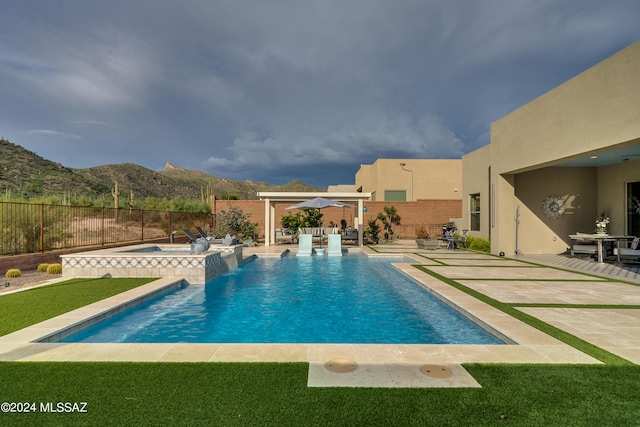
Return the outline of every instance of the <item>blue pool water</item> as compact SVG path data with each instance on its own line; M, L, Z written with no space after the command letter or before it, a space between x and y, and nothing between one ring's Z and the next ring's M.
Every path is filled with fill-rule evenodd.
M109 318L66 338L62 342L94 342L162 343L172 342L209 343L364 343L500 344L504 343L391 267L390 262L408 262L406 258L384 259L369 259L363 255L350 255L342 257L309 257L257 258L203 286L193 285L176 289Z

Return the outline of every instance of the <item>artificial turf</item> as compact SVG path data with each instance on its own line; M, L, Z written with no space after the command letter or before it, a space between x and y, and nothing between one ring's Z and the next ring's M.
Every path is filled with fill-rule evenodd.
M526 365L464 365L483 388L452 389L311 388L307 387L307 363L0 363L0 395L3 402L35 402L37 410L32 413L0 413L0 425L133 425L298 426L352 426L361 425L406 426L410 425L485 426L506 425L529 426L637 426L640 419L640 366ZM42 412L40 402L56 402L86 403L86 413Z
M156 280L151 278L105 278L103 279L74 279L42 287L34 288L10 294L0 295L0 336L4 335L103 299Z
M334 425L341 426L369 425L402 426L416 425L479 426L511 425L524 426L615 426L640 425L640 368L612 355L600 357L607 365L527 365L471 364L464 366L483 388L417 389L358 388L307 388L308 363L104 363L0 362L0 402L23 403L22 408L36 408L34 412L0 412L0 425L140 425L298 426ZM0 335L4 334L140 285L152 279L103 279L109 282L94 281L88 286L85 280L71 281L0 297ZM88 412L63 412L68 409L84 409ZM504 305L502 309L515 312L515 307ZM573 343L578 349L586 343ZM62 412L50 412L61 408Z

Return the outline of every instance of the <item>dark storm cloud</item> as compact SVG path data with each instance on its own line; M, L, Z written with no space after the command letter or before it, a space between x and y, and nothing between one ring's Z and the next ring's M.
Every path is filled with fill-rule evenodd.
M352 182L359 165L383 157L412 158L456 158L489 142L490 123L579 73L640 38L635 17L640 15L640 3L633 1L536 0L382 1L184 1L116 0L108 2L84 1L9 0L2 3L0 17L0 135L49 159L74 167L129 162L160 170L167 161L183 167L202 170L217 176L281 184L293 179L321 186Z

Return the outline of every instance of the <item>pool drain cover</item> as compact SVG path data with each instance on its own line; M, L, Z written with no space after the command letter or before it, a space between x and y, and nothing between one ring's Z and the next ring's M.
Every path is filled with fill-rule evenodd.
M446 378L452 376L453 374L451 370L443 366L439 365L424 365L420 367L420 371L425 375L436 378Z
M336 373L347 373L355 371L358 367L357 363L353 360L341 358L337 358L329 361L324 364L325 368L330 371Z

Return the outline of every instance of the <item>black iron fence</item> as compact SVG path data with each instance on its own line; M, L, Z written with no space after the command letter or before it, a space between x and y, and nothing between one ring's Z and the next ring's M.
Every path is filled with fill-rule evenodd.
M96 207L0 202L0 255L15 255L85 247L104 246L170 238L172 232L197 226L213 228L215 219L211 214L201 213Z

